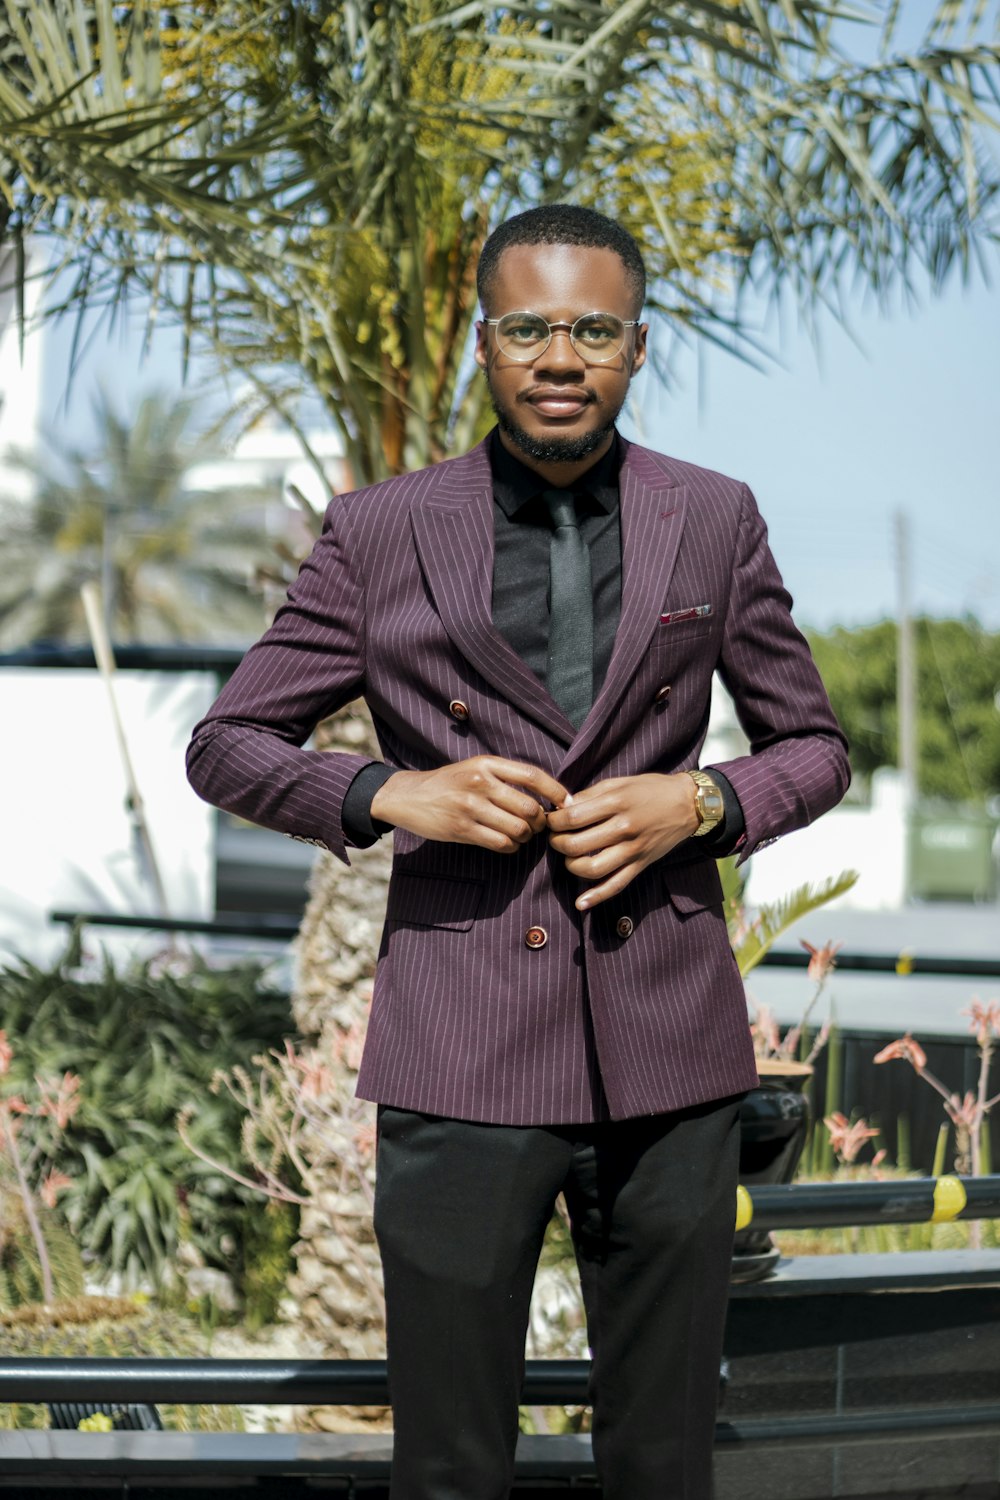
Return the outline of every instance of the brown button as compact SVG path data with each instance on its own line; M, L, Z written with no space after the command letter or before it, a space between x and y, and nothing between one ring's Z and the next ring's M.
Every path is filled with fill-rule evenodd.
M671 684L664 684L659 687L654 696L653 700L654 704L663 703L669 699L671 692Z
M526 930L524 942L531 949L538 949L544 946L548 940L547 930L540 926L533 926Z
M621 938L625 939L631 936L634 931L634 924L632 919L627 915L619 918L616 924L616 932Z
M470 711L468 705L460 700L456 699L449 702L449 712L454 719L459 722L464 722L468 720L470 716Z

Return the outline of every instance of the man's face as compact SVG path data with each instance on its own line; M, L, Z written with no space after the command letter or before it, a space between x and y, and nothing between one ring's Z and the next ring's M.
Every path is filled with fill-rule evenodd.
M626 329L623 349L606 363L590 364L572 346L567 328L555 331L546 350L530 362L519 362L504 354L497 345L494 328L478 322L475 361L483 368L505 445L519 456L535 463L575 463L606 451L632 376L644 364L647 325ZM499 260L486 311L491 319L516 311L535 311L550 323L574 323L581 315L597 311L613 313L625 322L639 315L622 261L613 250L565 245L509 246Z

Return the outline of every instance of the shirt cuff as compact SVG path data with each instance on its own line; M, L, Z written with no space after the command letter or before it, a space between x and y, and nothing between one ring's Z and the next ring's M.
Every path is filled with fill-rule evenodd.
M376 761L368 764L359 771L349 786L342 805L342 821L345 831L352 842L362 848L372 846L378 838L392 829L392 825L381 820L373 819L371 815L371 804L378 791L395 773L395 769Z

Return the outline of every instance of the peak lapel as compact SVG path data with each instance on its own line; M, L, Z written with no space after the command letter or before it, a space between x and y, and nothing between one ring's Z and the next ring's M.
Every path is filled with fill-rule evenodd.
M630 445L621 472L622 590L621 614L613 652L602 688L588 716L574 740L561 769L566 770L587 750L620 700L631 681L654 632L677 557L683 531L688 500L688 491L663 472L643 450Z
M410 516L419 559L436 608L447 633L464 657L505 699L567 745L574 736L574 726L546 692L541 683L492 624L493 523L491 478L483 447L470 452L465 462L449 465L448 484L437 487L412 505Z

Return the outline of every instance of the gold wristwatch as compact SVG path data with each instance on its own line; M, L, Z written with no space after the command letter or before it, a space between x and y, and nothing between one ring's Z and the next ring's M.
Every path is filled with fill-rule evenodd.
M700 770L693 770L686 772L696 784L695 806L700 822L691 837L702 836L712 831L723 819L725 812L725 806L722 794L718 786L708 774Z

